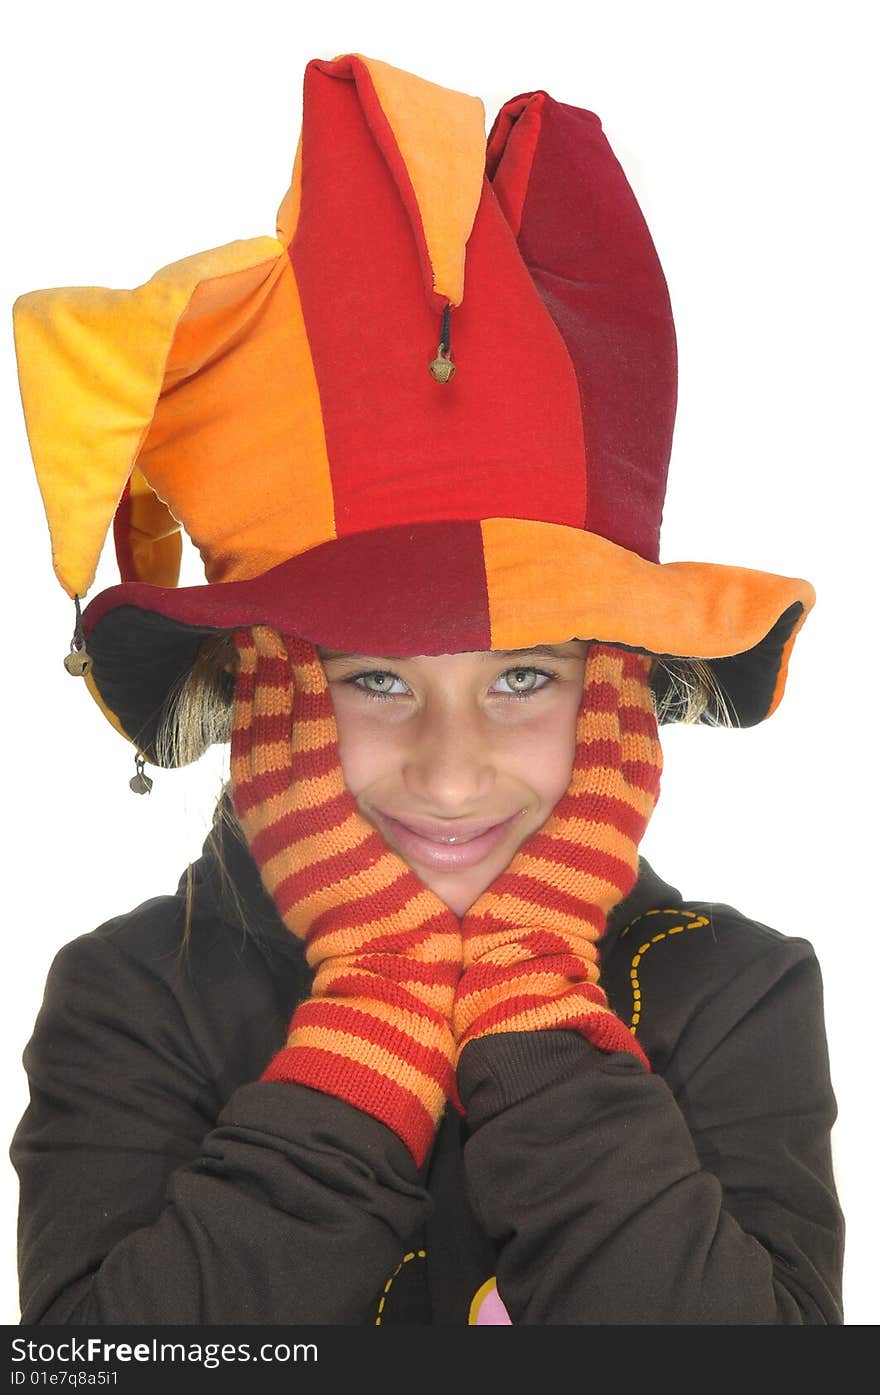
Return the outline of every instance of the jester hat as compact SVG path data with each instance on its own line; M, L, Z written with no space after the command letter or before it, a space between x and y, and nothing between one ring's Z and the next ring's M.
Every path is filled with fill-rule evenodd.
M642 212L595 115L534 90L504 103L486 139L482 102L359 54L309 61L304 74L302 130L290 185L278 213L277 236L238 241L166 266L135 290L69 288L25 293L14 306L15 339L27 431L50 530L54 571L77 608L72 652L83 650L86 684L105 716L152 764L162 708L211 633L260 623L341 651L399 657L593 639L660 656L695 656L709 662L735 723L748 727L770 716L782 698L792 644L816 597L809 582L742 567L659 560L659 535L676 406L676 343L667 285ZM111 524L121 579L81 610ZM178 588L183 530L199 550L207 584Z

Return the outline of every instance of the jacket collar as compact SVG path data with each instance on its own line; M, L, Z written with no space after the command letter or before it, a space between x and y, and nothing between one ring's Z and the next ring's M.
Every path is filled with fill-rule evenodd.
M247 845L222 816L223 808L231 808L227 793L219 802L214 815L213 828L204 842L201 856L192 864L194 903L194 913L198 916L220 919L240 929L243 918L248 930L298 953L302 946L283 923ZM602 941L603 958L608 955L625 927L649 909L683 904L680 892L656 873L644 857L639 856L639 876L630 894L611 911ZM229 876L225 878L211 838L219 844ZM186 871L178 884L178 895L186 894ZM236 910L236 896L241 904L241 914Z

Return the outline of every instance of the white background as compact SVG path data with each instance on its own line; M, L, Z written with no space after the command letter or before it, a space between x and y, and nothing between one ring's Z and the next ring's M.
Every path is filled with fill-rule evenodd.
M680 393L660 559L714 561L809 578L819 598L795 646L786 697L764 725L736 732L663 728L665 771L660 802L641 848L658 872L689 897L721 900L782 931L812 940L823 967L832 1071L840 1112L834 1136L835 1169L849 1228L844 1294L848 1324L875 1323L877 1051L873 1021L876 896L876 654L870 621L876 585L878 367L876 54L869 31L872 4L846 3L562 3L339 4L107 3L47 1L13 8L3 43L4 208L0 268L4 304L31 288L81 284L135 287L165 264L236 239L273 233L299 133L303 68L309 59L357 51L484 99L488 127L505 99L536 88L597 113L644 211L669 282L680 353ZM133 754L62 665L72 631L73 607L52 574L48 534L21 419L9 317L2 355L5 822L2 1129L8 1141L28 1100L20 1055L32 1029L50 962L62 943L151 896L172 890L206 835L226 753L212 752L196 768L154 774L150 797L130 794ZM0 1323L19 1319L15 1265L16 1175L0 1156ZM89 599L118 579L110 540ZM184 582L205 579L191 550Z

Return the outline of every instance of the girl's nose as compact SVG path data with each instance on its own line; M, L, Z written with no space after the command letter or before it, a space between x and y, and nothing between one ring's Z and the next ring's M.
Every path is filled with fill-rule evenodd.
M411 743L404 762L404 781L408 789L424 808L442 817L462 816L477 811L493 790L495 778L494 754L486 719L475 709L450 703L443 703L425 709L411 730Z

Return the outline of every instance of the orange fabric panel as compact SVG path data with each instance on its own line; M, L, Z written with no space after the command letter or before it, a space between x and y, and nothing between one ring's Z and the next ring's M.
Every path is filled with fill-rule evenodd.
M375 59L353 54L365 64L407 170L417 202L434 278L434 291L457 307L464 296L465 249L481 198L486 156L485 109L481 99L443 87Z
M300 135L297 147L290 186L279 208L276 221L278 238L285 246L289 246L294 237L299 220L302 190L302 136Z
M135 467L130 475L126 515L126 540L131 573L127 578L165 587L174 587L178 585L182 546L180 525L163 501L159 499L139 469Z
M492 642L492 648L525 648L538 643L560 643L575 637L625 645L651 652L712 659L737 654L756 646L791 603L799 601L805 606L799 627L815 602L815 590L809 582L740 567L698 562L657 564L648 561L595 534L556 524L496 517L482 522ZM785 668L781 668L774 705L779 703Z
M335 537L334 507L319 395L298 292L288 256L282 255L272 262L198 285L181 320L168 359L162 402L139 459L141 469L200 550L209 582L240 580L258 575L296 554Z

